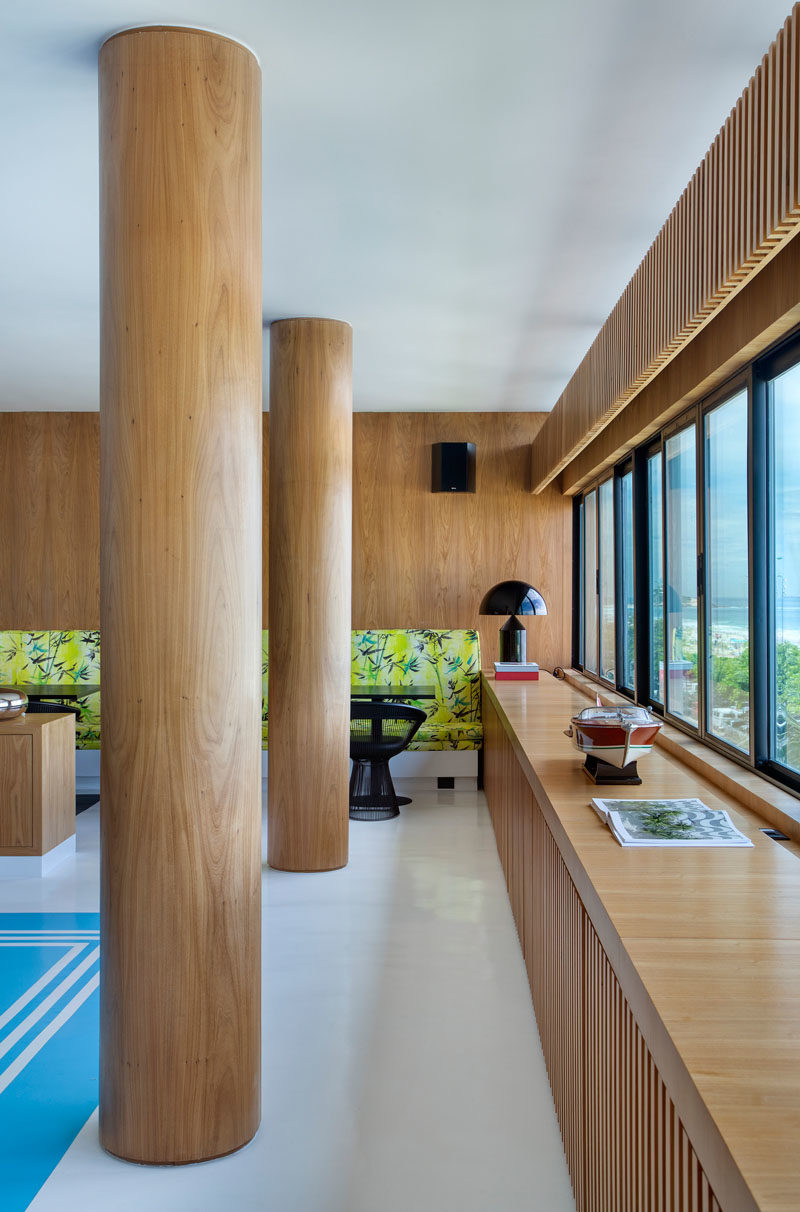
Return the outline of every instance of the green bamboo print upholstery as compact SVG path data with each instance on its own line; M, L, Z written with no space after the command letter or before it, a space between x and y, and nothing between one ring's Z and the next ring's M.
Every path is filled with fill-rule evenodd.
M426 710L427 718L409 746L410 750L475 749L481 747L483 736L480 691L480 658L478 633L473 630L444 631L415 629L353 631L351 637L352 680L354 684L387 684L407 687L416 684L434 683L436 691L436 700L418 700L418 705Z
M480 748L482 741L479 640L474 630L442 631L400 629L384 631L352 631L352 683L402 685L435 683L436 700L419 702L428 718L408 748L432 750ZM64 630L56 631L0 631L0 684L29 683L100 683L100 634L98 630ZM81 709L81 719L76 721L76 746L81 749L100 748L100 693L76 700ZM269 658L268 631L262 631L262 748L268 747L268 678Z
M96 630L62 630L58 631L0 631L0 684L11 683L45 684L50 683L100 683L100 633ZM86 749L98 749L100 739L100 694L96 693L73 702L81 708L81 719L76 721L76 747Z

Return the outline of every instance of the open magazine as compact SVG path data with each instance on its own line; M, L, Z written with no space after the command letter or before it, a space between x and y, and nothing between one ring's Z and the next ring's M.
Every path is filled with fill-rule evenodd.
M752 846L752 842L733 825L727 811L708 808L700 799L647 800L615 800L594 798L591 805L622 846L722 846L731 847Z

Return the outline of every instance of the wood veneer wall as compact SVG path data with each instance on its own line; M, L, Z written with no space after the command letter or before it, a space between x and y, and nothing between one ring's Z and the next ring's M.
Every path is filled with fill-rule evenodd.
M796 5L781 30L553 410L532 448L532 490L539 492L627 405L796 231L800 218L800 5Z
M99 628L99 419L96 413L38 413L0 413L0 630L22 629Z
M495 659L500 620L477 615L481 597L497 580L528 578L545 596L550 614L528 621L530 656L546 668L568 662L570 656L571 504L552 486L535 498L529 494L529 450L547 414L358 414L354 414L353 554L352 622L354 627L478 627L485 666ZM98 414L0 414L0 467L9 490L0 494L0 629L99 627ZM477 443L477 494L431 494L431 443L462 440ZM269 416L264 414L262 520L264 626L268 626L268 516Z
M525 579L538 588L548 604L548 615L527 620L529 657L547 668L570 661L571 572L571 505L553 487L534 499L529 492L529 445L547 414L360 413L354 416L353 565L353 628L399 627L478 628L484 668L497 659L498 631L503 619L478 616L479 601L492 585L504 579ZM475 494L431 493L431 444L440 441L471 441L477 447L477 490Z

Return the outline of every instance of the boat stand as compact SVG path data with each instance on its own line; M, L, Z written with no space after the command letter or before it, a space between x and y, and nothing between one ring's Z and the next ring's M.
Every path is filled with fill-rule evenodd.
M638 774L636 761L629 762L624 768L617 767L600 759L592 754L588 754L583 768L588 778L597 785L641 785L642 779Z

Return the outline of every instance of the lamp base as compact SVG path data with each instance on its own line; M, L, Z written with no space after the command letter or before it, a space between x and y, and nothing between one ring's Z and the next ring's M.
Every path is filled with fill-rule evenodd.
M524 626L514 614L499 629L499 649L501 662L526 663L526 651L527 633Z

